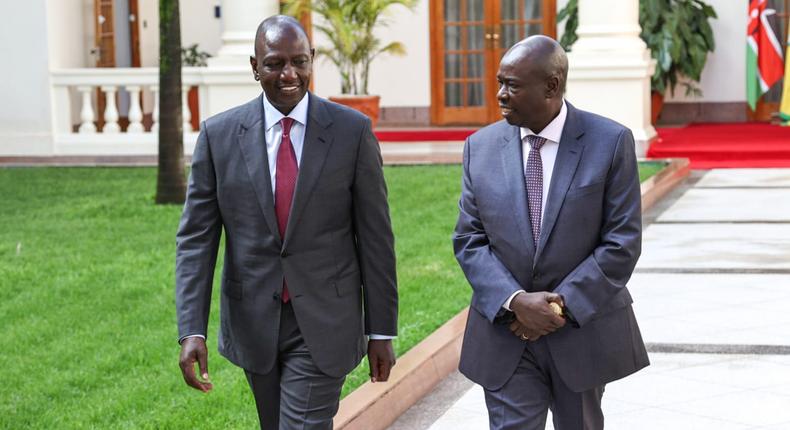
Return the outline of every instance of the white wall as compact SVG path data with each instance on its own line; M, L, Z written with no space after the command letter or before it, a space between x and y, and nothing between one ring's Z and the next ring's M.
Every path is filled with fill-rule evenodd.
M94 13L92 0L46 0L47 5L49 64L49 69L76 68L91 67L95 66L96 58L90 52L95 45ZM79 118L79 100L76 91L71 91L72 95L71 112L72 123L77 123Z
M221 18L214 18L214 7L220 4L221 0L189 0L180 2L181 45L187 47L195 43L199 44L199 50L207 52L213 56L219 50L221 43ZM142 67L158 67L159 33L158 0L138 0L140 18L139 22L141 63Z
M221 0L189 0L180 2L181 32L182 46L186 47L196 43L199 45L199 50L207 52L213 56L220 49L221 41L222 19L214 16L214 7L221 4Z
M137 23L139 31L140 54L141 64L142 67L154 67L158 66L159 48L159 39L158 0L138 0L138 19Z
M94 0L46 0L50 32L48 41L56 46L52 49L60 53L53 53L57 56L51 68L90 67L95 67L96 57L90 51L95 45L94 10Z
M6 4L8 10L13 10L0 28L0 51L7 60L0 70L0 146L0 153L6 154L23 153L27 151L42 152L51 147L51 126L49 68L50 52L48 48L47 11L47 4L55 1L38 0L34 1L16 2L12 5ZM60 53L57 58L63 57Z
M699 86L703 93L702 98L686 97L684 88L680 85L676 87L674 97L668 91L666 101L671 102L740 102L746 100L746 79L745 75L746 61L746 54L747 2L743 1L721 0L706 0L716 11L718 18L711 20L716 46L714 53L709 53Z
M413 12L399 6L392 6L387 17L390 23L389 27L380 29L377 34L384 44L394 41L401 41L405 46L408 55L401 57L397 56L383 55L375 60L371 67L369 82L369 93L381 96L381 105L389 107L396 106L430 106L430 53L429 0L420 0ZM320 57L315 63L313 76L315 93L325 97L340 94L340 78L334 65ZM314 27L313 42L315 46L329 46L325 39ZM314 13L313 22L319 22L319 18Z
M85 5L83 0L47 0L46 5L48 25L49 62L51 68L78 68L87 66L88 55L84 29L88 26L93 26L91 21L85 23L83 12ZM7 22L16 21L15 18L7 20Z
M559 41L563 35L564 33L565 21L562 22L557 25L557 40ZM558 12L566 6L568 2L568 0L557 0L556 4L557 8L557 12Z

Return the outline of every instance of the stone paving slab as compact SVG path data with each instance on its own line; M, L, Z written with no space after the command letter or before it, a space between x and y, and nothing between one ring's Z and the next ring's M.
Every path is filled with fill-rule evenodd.
M748 269L761 270L790 270L790 224L652 224L643 231L643 251L636 270L661 269L721 269L727 271Z
M727 345L769 345L778 346L787 345L790 340L790 317L785 306L775 301L767 300L763 302L739 305L735 302L731 305L717 305L717 303L697 301L701 304L695 309L688 302L677 299L655 300L651 302L643 297L651 293L637 292L635 307L645 341L650 343L723 345L725 350ZM683 313L677 313L673 315L657 315L657 309L668 307ZM748 295L743 292L725 295L735 300ZM786 296L778 299L788 303Z
M629 289L634 299L634 308L644 341L648 343L690 344L751 345L790 345L790 275L654 274L635 274L629 283Z
M652 365L634 375L607 385L602 404L608 429L712 429L790 429L790 389L790 356L683 354L651 354ZM474 430L487 428L488 424L482 388L474 386L451 408L431 426L430 430ZM553 429L550 415L546 429Z
M709 188L707 189L690 189L681 197L666 211L658 217L657 222L663 222L670 221L675 222L702 221L717 222L728 221L773 222L782 221L790 223L790 189L784 191L789 198L777 198L780 194L777 189L763 189L759 188L751 189L731 189Z
M380 144L381 151L383 155L403 155L401 154L418 155L445 154L463 154L463 150L464 142L448 142L444 141L440 142L429 142L400 143L389 143L385 142Z
M790 187L790 169L715 169L706 173L702 179L695 185L698 187L785 187Z

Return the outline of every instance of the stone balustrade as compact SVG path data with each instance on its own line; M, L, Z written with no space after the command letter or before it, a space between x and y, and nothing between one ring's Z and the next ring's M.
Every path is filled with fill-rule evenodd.
M156 153L159 107L158 68L86 68L55 70L51 72L53 129L55 149L57 153L68 154L96 153L101 154L145 154ZM192 87L198 87L198 99L201 106L205 105L205 81L202 68L184 68L182 75L182 93L184 142L185 152L191 153L196 140L197 130L193 130L192 118L196 113L191 112L187 99L188 90ZM198 108L198 112L203 113L208 109Z

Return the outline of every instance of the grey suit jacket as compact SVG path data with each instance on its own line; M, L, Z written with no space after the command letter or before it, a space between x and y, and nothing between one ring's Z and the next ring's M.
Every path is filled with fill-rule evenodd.
M203 121L194 154L186 201L177 235L176 297L179 337L194 334L206 335L214 270L222 229L226 233L221 287L219 352L238 366L256 373L268 373L276 359L283 279L286 278L298 324L315 364L329 376L344 376L360 362L365 350L364 334L396 335L397 299L394 245L379 147L368 119L357 112L310 94L304 145L286 234L279 237L264 137L263 96Z
M567 386L576 391L582 391L628 375L650 363L631 307L632 299L626 286L641 251L641 213L640 190L633 138L630 130L608 119L576 109L568 103L568 112L553 171L539 242L536 248L531 234L522 161L522 146L518 128L501 121L480 130L467 139L464 151L462 193L459 204L460 212L453 239L456 257L473 289L471 307L462 349L460 369L467 377L491 390L501 387L514 373L526 344L510 332L507 325L499 322L503 304L514 291L553 291L562 295L578 326L568 325L545 337L556 367Z

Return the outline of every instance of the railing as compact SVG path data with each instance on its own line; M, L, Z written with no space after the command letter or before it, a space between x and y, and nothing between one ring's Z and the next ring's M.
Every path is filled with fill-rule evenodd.
M57 153L85 152L88 147L97 149L99 153L127 154L156 153L159 109L158 68L87 68L57 70L52 72L53 98L54 140ZM197 86L202 93L203 79L199 68L184 68L182 75L183 126L185 137L185 152L191 153L196 137L192 124L193 114L189 108L187 97L189 87ZM122 112L129 123L124 128L120 122ZM147 128L144 124L144 116L150 114L150 124ZM118 98L124 101L123 112L119 111ZM100 97L103 102L104 110L98 111Z

